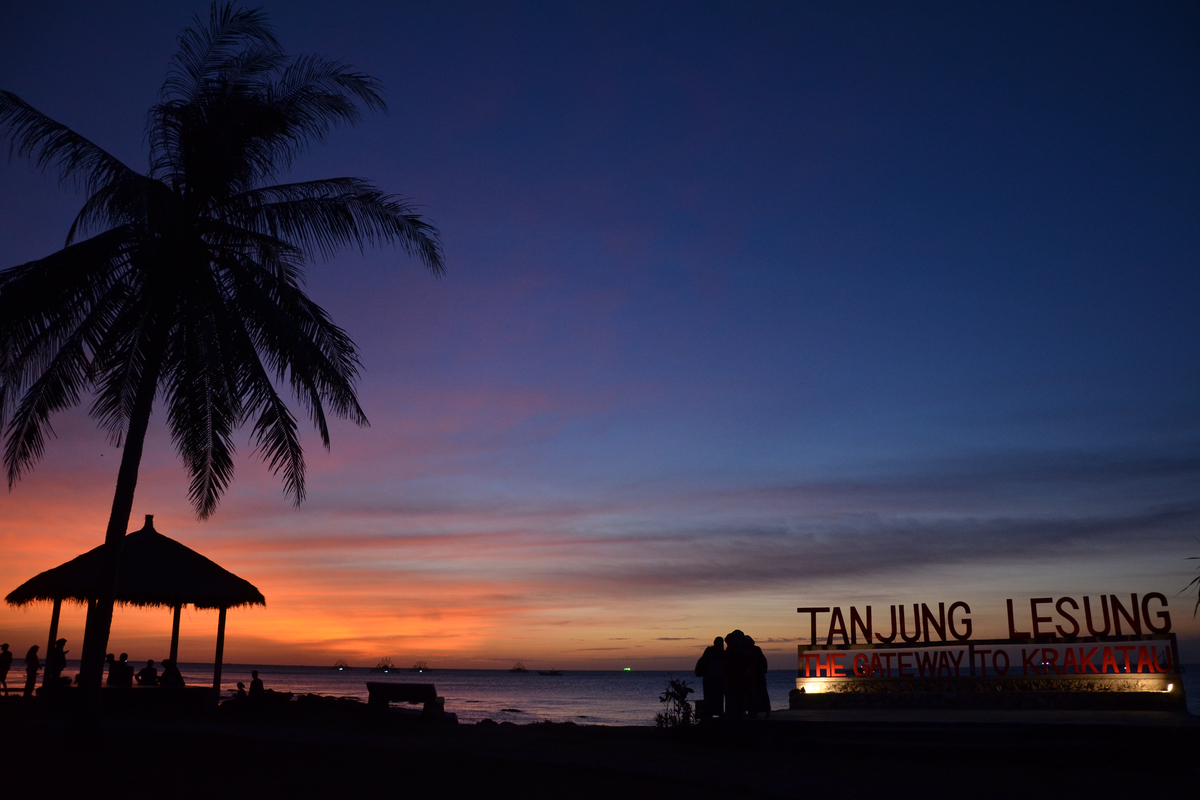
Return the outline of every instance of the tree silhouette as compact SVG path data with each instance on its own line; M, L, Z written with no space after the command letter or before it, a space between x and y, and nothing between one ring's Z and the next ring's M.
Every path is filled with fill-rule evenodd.
M121 546L127 530L149 418L156 401L164 406L173 443L191 478L188 496L201 520L212 514L233 475L233 431L249 423L254 444L296 505L305 498L305 466L296 418L279 392L290 390L329 448L328 413L367 425L354 390L360 364L353 342L301 288L305 264L344 247L397 243L438 275L444 268L437 231L399 200L360 178L344 178L275 184L280 173L337 125L358 123L364 110L384 109L377 81L347 65L313 56L285 56L262 12L214 4L207 23L198 18L182 33L164 85L145 122L150 164L145 175L133 170L81 135L44 115L10 92L0 92L0 136L15 154L85 192L85 200L59 252L0 272L0 422L5 434L4 460L10 490L44 453L51 416L93 394L90 412L122 454L105 541L106 553L102 594L89 608L82 655L82 684L98 689L110 629Z

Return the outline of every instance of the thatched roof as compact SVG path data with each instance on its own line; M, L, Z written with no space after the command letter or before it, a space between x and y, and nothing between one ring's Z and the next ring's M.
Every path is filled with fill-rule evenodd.
M198 608L234 607L244 605L265 605L265 599L256 587L182 544L153 530L152 515L147 515L145 527L126 536L123 544L116 602L141 606L168 606L192 604ZM38 601L57 599L84 602L97 596L103 553L102 545L59 566L41 573L27 581L5 598L10 605L19 606Z

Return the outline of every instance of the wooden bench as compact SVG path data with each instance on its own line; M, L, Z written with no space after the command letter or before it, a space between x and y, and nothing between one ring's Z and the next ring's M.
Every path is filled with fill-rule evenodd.
M440 716L444 711L444 697L437 696L434 684L378 682L367 682L366 685L369 693L368 706L375 709L386 710L391 702L423 703L423 716Z

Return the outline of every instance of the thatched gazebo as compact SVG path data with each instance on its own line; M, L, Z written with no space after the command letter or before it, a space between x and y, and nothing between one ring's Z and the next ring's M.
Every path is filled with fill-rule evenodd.
M171 607L174 613L170 658L177 662L179 629L182 606L190 603L197 609L219 609L213 688L219 697L227 609L247 605L265 605L265 599L255 586L184 545L156 531L152 523L153 515L146 515L144 528L126 535L123 543L116 597L117 603L141 606ZM61 607L63 600L87 604L98 596L104 545L102 545L57 567L38 574L7 595L6 602L17 607L40 601L54 601L47 653L56 640Z

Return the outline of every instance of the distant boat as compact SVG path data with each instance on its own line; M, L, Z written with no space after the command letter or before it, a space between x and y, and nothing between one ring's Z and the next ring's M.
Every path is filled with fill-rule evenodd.
M432 671L428 666L425 661L417 661L411 669L412 672L421 673Z
M508 671L511 673L520 673L522 674L530 672L523 664L522 662L518 662Z
M347 671L351 669L350 665L348 663L345 659L337 659L334 663L331 669L335 671Z
M371 669L372 672L376 672L389 673L396 668L390 657L384 657L378 662L376 666Z
M548 676L562 676L564 672L554 669L549 670L539 670L538 673L539 675Z

